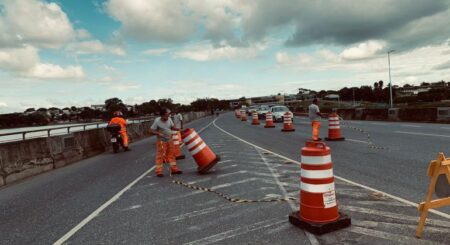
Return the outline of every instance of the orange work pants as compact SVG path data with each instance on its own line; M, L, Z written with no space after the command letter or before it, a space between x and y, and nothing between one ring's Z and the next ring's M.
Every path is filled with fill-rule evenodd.
M163 163L165 162L170 164L171 170L176 169L176 161L175 156L173 153L173 144L171 141L167 142L164 142L160 140L157 140L156 143L157 150L156 153L156 173L162 173L163 169Z
M319 139L319 135L320 121L313 121L312 124L312 138L313 140L317 140Z
M128 142L129 144L128 140L128 136L126 131L121 131L120 133L123 141L123 145L124 147L128 147Z

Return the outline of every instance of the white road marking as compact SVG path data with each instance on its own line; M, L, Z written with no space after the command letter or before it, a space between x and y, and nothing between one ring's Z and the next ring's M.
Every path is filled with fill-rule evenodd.
M443 129L450 130L450 127L441 127L441 129Z
M68 232L63 236L55 242L52 244L57 245L59 245L64 243L65 242L81 229L98 215L105 209L120 198L124 193L132 187L139 181L146 176L152 171L153 171L156 166L153 166L153 167L146 171L141 175L129 184L116 194L110 199L98 208ZM211 125L214 121L213 121L207 125L201 129L200 129L198 133L202 132L204 130ZM180 145L183 146L184 144Z
M355 233L378 238L385 240L389 239L389 238L393 241L401 241L402 243L409 244L414 244L418 243L418 239L410 236L405 236L393 234L386 232L379 231L356 226L351 226L348 230L348 231ZM421 239L420 242L424 244L435 244L435 243Z
M207 214L214 212L221 211L229 208L233 208L238 205L237 204L233 204L227 203L225 204L211 207L207 208L203 208L200 210L198 210L190 212L175 216L167 218L168 219L164 223L175 222L186 219Z
M406 134L415 135L428 136L441 137L450 138L450 135L446 135L430 134L425 133L413 132L399 131L395 131L395 133Z
M65 242L77 232L92 220L110 205L119 199L122 195L139 181L152 171L155 167L154 165L153 167L148 170L141 175L115 195L105 203L98 208L93 212L77 225L68 232L54 243L54 245L59 245L64 243Z
M280 218L273 218L275 219L271 219L260 222L255 223L251 225L235 228L237 229L230 230L220 233L207 237L198 240L192 241L188 243L184 243L184 244L189 245L204 245L216 243L223 240L232 238L241 235L247 234L247 233L261 229L267 228L276 225L281 224L286 222L285 219L281 220L278 219Z
M335 178L353 185L372 191L382 193L382 194L400 202L407 204L411 206L416 207L418 206L418 204L394 195L363 185L339 176L335 175ZM217 119L213 121L213 125L220 130L225 133L243 142L253 146L257 148L270 153L288 161L291 161L299 165L301 165L301 163L297 161L284 156L269 150L256 145L234 135L221 128L215 123ZM445 218L450 219L450 215L430 208L429 212L440 216Z
M260 151L257 151L264 163L270 171L272 176L276 183L279 187L284 196L287 197L288 195L288 193L285 188L283 184L279 180L274 170L267 161L263 154L262 155ZM312 234L306 231L304 231L309 241L314 245L318 245L319 243L315 236ZM298 210L298 209L294 203L293 200L289 200L287 201L290 206L292 211ZM255 149L257 149L256 146Z
M378 125L385 126L390 124L387 123L382 123L376 122L371 122L370 124L374 125Z
M351 142L360 143L368 144L368 142L360 140L350 139L346 138L346 140Z
M404 124L399 125L402 127L409 127L418 128L423 127L418 125Z

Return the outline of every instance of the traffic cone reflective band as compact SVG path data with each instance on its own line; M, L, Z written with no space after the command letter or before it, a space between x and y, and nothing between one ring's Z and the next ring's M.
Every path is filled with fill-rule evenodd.
M267 112L266 115L266 123L264 127L267 128L274 128L275 126L273 122L272 112L271 114L271 112Z
M185 145L198 165L197 169L200 174L204 174L214 166L220 159L220 157L215 155L212 151L195 131L194 129L191 128L183 130L182 134L182 138Z
M341 134L339 118L337 114L335 113L333 113L329 115L328 133L328 137L325 138L325 140L330 141L342 141L346 139L341 135Z
M240 119L240 111L241 110L237 109L236 108L235 113L236 118Z
M241 110L241 121L247 121L247 117L246 112L245 110Z
M322 234L347 227L351 224L351 218L344 214L339 213L336 199L333 170L333 164L331 160L330 148L326 146L323 142L310 142L306 142L306 146L301 149L301 179L300 202L300 211L289 214L289 222L314 234Z
M176 160L185 159L185 156L182 154L180 145L181 141L181 135L179 131L172 131L172 140L174 148L174 153Z
M259 118L258 119L258 114L255 112L253 112L252 115L252 125L260 125Z
M292 120L293 114L289 112L286 112L283 117L283 127L281 131L286 132L290 132L295 131L295 128L294 130Z

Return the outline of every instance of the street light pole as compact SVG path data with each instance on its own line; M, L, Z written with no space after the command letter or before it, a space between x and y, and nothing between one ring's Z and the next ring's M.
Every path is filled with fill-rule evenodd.
M390 53L394 52L396 50L391 50L389 51L388 52L388 63L389 73L389 77L390 93L390 108L393 108L393 102L392 85L391 78L390 61Z

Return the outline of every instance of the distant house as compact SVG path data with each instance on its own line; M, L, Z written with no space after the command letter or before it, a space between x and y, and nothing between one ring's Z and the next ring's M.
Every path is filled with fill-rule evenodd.
M323 97L325 98L322 99L329 100L339 100L340 96L337 94L329 94Z
M106 111L106 105L102 104L98 104L96 105L91 105L91 108L94 110Z
M396 91L396 96L398 97L413 96L417 96L419 93L424 92L428 92L432 88L428 86L416 86L414 87L408 87L398 88Z

